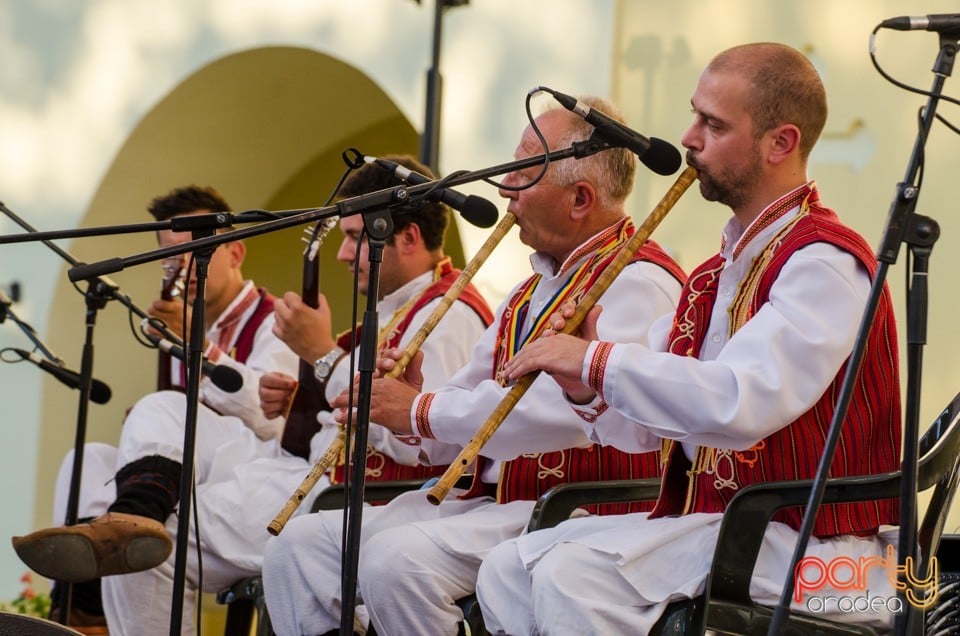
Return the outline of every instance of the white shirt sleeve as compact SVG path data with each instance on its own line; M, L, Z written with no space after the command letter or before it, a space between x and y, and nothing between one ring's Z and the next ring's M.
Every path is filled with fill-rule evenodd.
M540 374L484 446L481 454L492 459L508 460L525 453L546 452L589 445L591 441L587 436L581 419L569 406L559 386L547 374ZM486 330L474 349L470 362L447 383L434 392L428 415L430 429L436 439L464 446L472 439L510 390L492 379L493 353L497 336L497 325L504 309L503 305L498 310L494 326ZM598 322L598 331L602 338L622 342L646 342L647 327L659 316L673 313L681 286L671 275L658 266L643 261L625 267L598 302L603 311ZM416 414L422 394L411 408L411 420L416 431Z
M220 389L207 377L203 378L200 385L200 398L203 403L221 413L238 417L261 439L269 439L278 435L282 429L284 421L282 417L267 419L260 408L259 393L259 380L262 375L270 371L279 371L297 378L299 361L296 355L272 333L275 316L271 313L263 321L256 332L250 355L244 364L227 355L220 355L217 362L230 367L239 372L243 380L242 386L237 392L229 393Z
M714 360L703 360L654 351L641 344L614 344L607 365L602 392L611 409L596 421L593 431L595 440L627 449L634 448L643 434L637 428L689 444L739 450L746 449L796 419L819 399L851 352L870 289L869 275L853 255L826 243L816 243L797 252L787 261L770 291L769 301L725 343ZM590 357L583 363L587 374Z

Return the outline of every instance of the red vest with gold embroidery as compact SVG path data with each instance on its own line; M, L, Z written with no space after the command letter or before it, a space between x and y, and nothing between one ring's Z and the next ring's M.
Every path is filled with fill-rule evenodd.
M416 479L438 476L445 472L446 466L429 466L423 465L409 466L397 463L394 459L368 445L365 475L367 481L378 481ZM443 296L458 278L460 270L453 268L448 258L440 263L440 277L418 297L381 344L381 347L397 347L413 318L421 308L432 301ZM486 327L493 323L493 314L486 302L474 286L469 283L457 299L465 303L476 312ZM354 332L348 332L339 337L338 345L349 352L353 342L359 342L361 328L358 326ZM341 483L345 476L345 465L341 458L331 477L331 483ZM409 438L409 443L418 444L419 440L415 438Z
M587 481L647 478L658 477L660 472L659 452L627 453L613 447L594 444L587 447L523 455L502 464L496 494L497 503L506 503L516 500L534 500L557 484ZM648 240L637 252L632 262L646 261L661 266L683 284L686 275L676 262L654 242ZM590 268L588 277L580 284L568 289L559 302L579 299L615 257L617 249L610 249ZM531 285L535 285L540 277L534 276L521 285L516 293L508 302L508 309L502 313L498 343L502 343L511 327L508 317L521 310L518 306ZM653 505L648 502L586 506L593 514L619 514L648 510ZM466 498L487 494L489 489L479 478L485 460L481 455L478 459L474 480L469 490L462 497ZM506 347L498 346L498 353L495 357L494 377L512 353ZM634 232L632 223L616 226L621 233L617 242L607 247L616 248ZM531 334L526 340L531 340L539 334Z
M661 493L651 517L703 512L723 512L731 498L742 488L755 483L814 478L847 366L845 362L819 401L796 420L744 452L698 447L693 463L688 460L680 444L665 439L663 449L664 464ZM829 474L834 477L876 474L898 470L900 454L900 399L896 331L889 290L885 286L868 340L858 381ZM731 310L733 329L743 325L768 301L770 291L781 269L795 251L816 242L828 242L854 255L873 276L877 269L875 257L863 238L839 222L835 212L820 206L815 189L809 192L809 213L803 214L786 233L768 244L769 259L747 277L757 282L752 294ZM704 263L690 276L677 311L671 336L671 351L679 355L698 357L708 326L717 291L717 280L724 261L719 255ZM812 533L819 537L850 534L862 536L874 535L880 525L898 523L897 499L821 506ZM795 507L777 513L773 518L799 530L804 509Z

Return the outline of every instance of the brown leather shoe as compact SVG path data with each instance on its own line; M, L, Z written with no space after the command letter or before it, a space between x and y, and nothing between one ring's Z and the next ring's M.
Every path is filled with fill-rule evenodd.
M143 516L120 513L108 513L88 523L44 529L12 540L13 546L21 560L34 571L48 578L69 583L77 583L105 576L135 572L150 569L164 562L172 550L172 543L163 525L157 521Z

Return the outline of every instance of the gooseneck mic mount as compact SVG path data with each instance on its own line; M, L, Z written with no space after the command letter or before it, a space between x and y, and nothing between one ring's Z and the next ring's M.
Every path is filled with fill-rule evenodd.
M805 554L818 509L823 499L830 468L863 358L870 329L874 321L889 267L896 263L901 243L907 243L912 253L913 273L907 299L907 384L904 413L898 551L898 567L913 562L920 581L924 579L933 555L917 554L917 499L920 384L922 368L922 348L926 341L927 293L927 268L932 248L939 235L939 227L934 219L914 213L919 195L925 145L947 77L951 76L960 37L960 19L948 23L949 28L935 29L939 34L940 48L933 68L934 80L919 122L919 127L903 181L897 184L895 195L889 211L886 228L877 253L878 267L841 389L806 508L792 560L780 599L769 625L768 636L778 635L788 613L795 586L794 571ZM903 611L897 615L895 633L913 635L922 633L922 612L910 604L901 589L900 598ZM901 18L883 23L876 28L900 28ZM930 22L920 22L919 29ZM873 54L873 34L870 47Z

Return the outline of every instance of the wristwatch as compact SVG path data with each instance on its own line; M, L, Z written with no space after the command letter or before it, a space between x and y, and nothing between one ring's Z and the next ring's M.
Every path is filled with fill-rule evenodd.
M316 360L314 364L314 375L317 381L322 382L326 382L337 362L346 354L345 350L336 345L332 350Z

